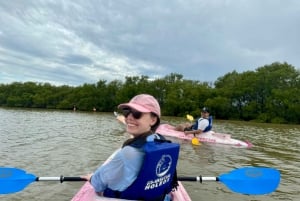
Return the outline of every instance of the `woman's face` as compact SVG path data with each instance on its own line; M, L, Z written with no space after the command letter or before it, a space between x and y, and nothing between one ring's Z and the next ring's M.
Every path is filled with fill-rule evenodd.
M133 136L137 136L146 132L148 132L151 130L151 126L152 126L156 123L157 119L157 117L156 117L150 113L142 113L138 115L134 115L137 114L138 112L139 111L131 110L130 108L130 112L126 115L125 116L125 121L127 125L127 132L133 135ZM134 112L135 114L133 114Z

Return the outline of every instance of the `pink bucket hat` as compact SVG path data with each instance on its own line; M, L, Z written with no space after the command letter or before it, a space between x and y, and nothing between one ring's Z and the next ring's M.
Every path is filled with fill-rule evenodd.
M140 112L152 112L158 116L160 119L161 114L160 110L160 106L156 99L152 96L147 94L139 94L141 95L137 95L131 99L129 103L124 103L119 105L118 108L121 109L128 107L136 110Z

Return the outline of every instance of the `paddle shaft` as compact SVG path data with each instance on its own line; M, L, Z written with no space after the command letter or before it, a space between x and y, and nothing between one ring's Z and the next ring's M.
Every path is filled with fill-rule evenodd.
M179 176L178 179L180 181L194 181L202 183L202 181L219 181L219 178L217 177L201 177L203 176L191 177Z
M59 177L38 177L37 176L36 181L60 181L61 183L65 181L86 181L86 179L79 177L67 177L61 176ZM202 181L219 181L218 177L205 177L199 176L193 177L179 176L178 179L180 181L196 181L202 183Z
M86 179L79 177L67 177L61 176L59 177L38 177L37 176L36 181L60 181L62 183L65 181L86 181Z

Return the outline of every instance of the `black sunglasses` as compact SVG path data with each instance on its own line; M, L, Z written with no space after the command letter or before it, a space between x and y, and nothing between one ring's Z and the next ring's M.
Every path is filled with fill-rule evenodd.
M131 112L132 116L136 119L140 119L141 118L143 113L133 109L129 108L123 108L122 110L124 117L125 115L126 119Z

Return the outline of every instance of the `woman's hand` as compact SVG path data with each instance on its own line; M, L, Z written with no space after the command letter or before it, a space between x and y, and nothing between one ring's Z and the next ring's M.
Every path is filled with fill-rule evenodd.
M86 179L88 181L90 181L93 174L91 173L87 175L80 177Z

